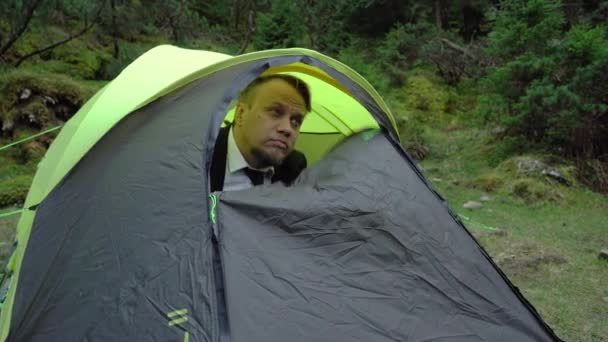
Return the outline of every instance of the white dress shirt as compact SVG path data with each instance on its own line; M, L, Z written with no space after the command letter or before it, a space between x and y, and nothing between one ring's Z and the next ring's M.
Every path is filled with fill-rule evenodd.
M223 191L231 191L247 189L253 187L253 183L244 171L247 168L249 168L263 172L265 174L264 179L264 184L270 184L274 169L273 167L269 167L262 169L256 169L250 166L245 159L239 149L234 138L232 127L229 132L227 151L225 176L224 181Z

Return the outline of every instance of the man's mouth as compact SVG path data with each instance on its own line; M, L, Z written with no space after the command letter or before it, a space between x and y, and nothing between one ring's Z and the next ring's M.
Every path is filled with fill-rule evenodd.
M276 147L280 149L286 150L288 147L287 143L281 140L274 139L270 139L272 140L269 140L269 144L274 147Z

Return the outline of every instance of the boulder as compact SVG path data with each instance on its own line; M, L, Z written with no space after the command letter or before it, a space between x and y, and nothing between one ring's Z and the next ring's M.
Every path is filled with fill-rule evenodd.
M606 248L601 250L600 251L598 257L599 259L604 260L608 260L608 248Z

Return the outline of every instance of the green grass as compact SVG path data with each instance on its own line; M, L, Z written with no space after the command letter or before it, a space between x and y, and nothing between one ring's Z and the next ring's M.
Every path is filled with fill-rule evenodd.
M543 197L523 198L516 196L512 191L514 185L521 181L516 175L490 166L485 155L488 144L487 137L474 130L463 129L449 132L434 130L424 135L430 145L430 157L421 163L426 176L446 199L454 210L470 219L463 222L478 238L480 242L501 268L560 337L567 341L608 341L608 262L598 259L599 249L608 247L608 198L577 185L568 187L549 182L541 178L526 178L532 185L560 195ZM471 210L462 207L465 202L472 200L478 201L485 194L491 198L481 209ZM488 234L482 226L497 227L505 231L505 235ZM484 192L484 186L477 186L484 177L490 179L481 184L493 184L499 179L500 186L491 186Z
M12 244L15 237L16 232L16 228L20 215L18 214L11 216L0 218L0 273L4 271L4 267L8 259L10 253L12 249ZM6 213L18 210L18 208L14 207L8 207L6 208L0 209L0 214Z

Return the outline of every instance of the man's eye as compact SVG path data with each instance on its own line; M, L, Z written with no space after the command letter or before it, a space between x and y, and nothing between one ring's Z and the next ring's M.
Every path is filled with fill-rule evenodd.
M292 119L292 125L297 128L301 126L302 122L302 120L300 119Z

